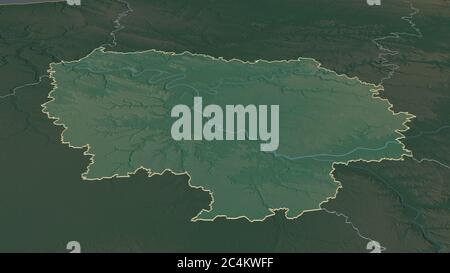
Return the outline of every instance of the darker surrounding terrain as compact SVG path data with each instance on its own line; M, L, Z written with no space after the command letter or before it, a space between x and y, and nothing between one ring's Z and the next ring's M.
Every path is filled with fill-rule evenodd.
M112 22L128 7L119 1L84 1L81 7L68 7L64 2L21 6L0 7L0 127L0 164L2 172L0 183L0 251L65 251L65 244L72 240L80 241L83 251L262 251L304 252L309 251L365 251L366 241L344 219L330 212L346 214L362 235L378 240L389 251L450 251L450 185L449 128L450 82L450 2L445 0L411 1L421 11L414 18L423 38L401 17L412 13L408 2L386 0L381 7L368 7L363 0L338 1L324 0L311 1L287 0L163 0L159 1L137 0L128 1L134 11L120 21L124 28L117 32L117 45L107 48L122 51L134 51L152 48L179 52L188 50L193 52L247 60L264 59L273 60L312 57L337 72L359 77L365 81L378 83L391 72L392 65L379 63L380 50L373 40L397 32L411 33L400 38L375 40L399 54L389 56L389 62L400 66L392 79L385 80L383 96L393 102L396 111L407 111L417 115L405 142L416 158L378 163L353 163L348 166L338 165L334 175L344 184L337 199L324 205L328 211L311 212L294 221L284 219L281 212L264 222L250 223L245 220L220 220L210 223L193 223L188 220L200 209L208 206L209 196L204 192L188 188L186 177L167 174L149 178L142 171L128 179L112 179L100 182L84 182L80 177L89 159L81 150L74 150L60 143L61 128L53 125L41 111L51 85L44 76L50 62L80 58L98 46L112 43L111 33L117 26Z

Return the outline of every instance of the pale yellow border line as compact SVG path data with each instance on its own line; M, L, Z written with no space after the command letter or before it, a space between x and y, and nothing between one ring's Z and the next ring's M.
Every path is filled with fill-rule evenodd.
M379 97L379 91L384 90L383 86L369 83L360 80L357 76L351 77L344 74L339 74L332 70L323 67L321 63L312 58L308 58L300 57L294 60L277 60L271 61L260 59L253 61L245 61L235 58L228 60L222 57L214 57L209 55L194 53L187 51L180 53L170 52L153 49L130 52L125 52L105 51L105 47L98 47L93 50L87 55L77 60L54 62L50 63L50 67L47 71L52 82L53 87L48 95L49 101L41 105L43 108L42 112L48 116L48 118L53 120L54 125L64 126L60 137L61 143L75 149L83 149L88 148L82 154L90 157L90 161L85 172L81 176L83 180L94 181L116 178L128 178L141 169L147 171L149 178L155 175L162 175L168 171L175 175L187 175L189 178L188 183L189 187L202 190L209 193L211 200L209 204L209 209L203 209L195 216L190 221L213 221L218 218L224 218L230 220L245 219L251 222L261 222L269 217L274 216L276 211L285 210L285 217L290 220L297 219L305 213L322 210L321 205L331 200L336 199L340 188L342 188L342 183L335 178L333 174L335 170L335 164L343 164L347 166L352 162L380 162L385 160L398 161L403 161L405 156L412 156L412 151L407 149L404 143L399 140L406 138L403 133L411 129L406 124L417 117L409 112L394 112L393 107L389 100ZM344 77L350 80L358 80L362 85L375 86L370 91L373 93L372 98L387 102L388 106L387 110L391 112L393 116L403 114L408 116L402 124L405 128L393 130L399 135L395 140L400 144L405 152L398 158L383 158L375 160L369 160L357 159L340 162L332 162L332 168L329 174L333 181L338 184L334 195L319 203L318 208L301 211L298 215L291 217L286 216L290 209L285 207L275 208L267 208L271 213L260 219L250 219L245 215L234 217L229 217L226 215L218 215L210 219L202 219L197 217L203 212L211 212L214 201L213 191L206 189L202 186L195 186L191 184L191 177L187 170L181 173L177 173L170 169L165 169L160 172L152 172L152 170L143 166L136 168L133 172L129 172L125 175L114 174L108 177L94 178L87 178L86 175L89 171L91 166L94 162L95 154L90 153L90 144L86 144L82 146L73 146L63 138L64 133L68 128L65 124L57 122L61 119L51 116L46 109L46 105L55 99L51 95L57 88L57 84L53 74L56 72L52 69L52 65L75 63L87 58L99 49L103 53L108 53L121 55L140 54L150 52L156 52L172 56L188 54L195 56L205 57L214 60L226 62L238 61L239 62L252 65L260 62L271 63L282 63L299 62L303 60L310 60L317 64L317 70L321 69L330 72L338 77Z

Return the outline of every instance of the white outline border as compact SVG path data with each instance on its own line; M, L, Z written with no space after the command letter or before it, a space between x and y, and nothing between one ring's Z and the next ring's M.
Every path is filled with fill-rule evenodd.
M195 216L191 220L192 222L199 221L213 221L218 218L224 218L229 220L246 219L250 222L261 222L269 217L274 216L276 211L284 210L285 217L290 220L297 219L307 212L323 210L321 206L331 200L336 199L339 189L343 188L342 183L335 177L333 173L336 169L334 164L348 165L353 162L380 162L385 160L398 161L403 161L405 156L412 157L412 151L407 149L404 143L399 140L407 138L402 134L411 128L406 124L413 120L416 116L408 112L394 112L392 104L386 99L379 96L379 91L384 90L383 86L365 82L361 80L356 76L350 77L344 74L339 74L332 70L323 67L321 63L312 58L298 57L300 58L289 60L277 60L271 61L260 59L253 61L245 61L235 58L229 59L185 51L179 53L150 49L141 51L125 52L106 51L105 47L101 46L94 49L87 55L77 60L54 62L50 63L47 71L52 82L53 88L48 94L48 101L41 105L43 114L44 112L50 120L54 120L53 125L63 126L63 130L60 137L61 143L75 149L86 149L82 154L90 157L90 162L85 171L81 176L83 180L94 181L116 178L128 178L141 169L147 171L149 179L155 175L162 175L168 171L175 175L186 175L189 177L188 182L189 187L202 190L209 193L211 200L209 204L209 209L203 209ZM170 169L165 169L160 172L152 172L152 170L143 166L137 167L133 172L129 172L125 175L114 174L108 177L94 178L87 178L86 175L89 171L91 165L95 163L94 159L96 155L90 153L90 144L86 144L82 146L72 146L69 141L64 141L63 134L69 128L64 123L57 123L61 118L51 116L46 107L47 104L55 100L51 95L57 88L56 80L53 76L55 72L52 67L53 65L75 63L89 57L99 50L103 53L109 53L122 55L139 54L150 52L160 53L172 56L188 54L192 56L199 56L219 61L230 62L237 61L246 64L255 64L260 62L271 63L283 63L296 62L304 60L312 61L317 64L317 69L330 72L338 77L344 77L349 80L356 80L363 85L373 86L372 93L372 98L386 102L388 106L387 110L391 112L394 117L401 114L408 116L402 124L405 128L393 130L400 136L394 139L400 144L405 152L398 158L382 158L375 160L354 159L341 162L337 161L331 163L332 168L329 174L333 181L338 184L334 195L327 197L324 201L320 202L317 209L302 210L297 216L290 217L286 216L290 209L285 207L275 208L267 208L271 213L260 219L250 219L245 215L233 217L229 217L226 215L217 215L211 219L203 219L198 217L203 211L211 212L214 201L213 191L206 189L202 186L193 186L191 183L191 177L187 170L181 173L177 173Z

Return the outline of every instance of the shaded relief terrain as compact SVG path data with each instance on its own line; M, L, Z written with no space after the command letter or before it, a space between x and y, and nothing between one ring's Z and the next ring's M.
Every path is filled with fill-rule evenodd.
M449 2L442 0L384 1L380 7L371 7L359 0L275 1L223 1L141 0L115 1L86 1L79 7L70 7L64 3L47 3L17 6L0 6L0 71L2 76L0 86L0 168L2 172L0 187L0 215L3 220L0 230L0 251L65 251L67 241L78 240L86 252L107 251L164 251L287 252L338 251L365 252L368 240L377 240L389 251L449 252L450 183L449 113L450 59ZM336 198L322 205L323 210L304 213L299 219L287 220L282 209L264 221L251 223L247 219L231 220L219 218L212 222L191 222L192 216L209 207L212 200L207 192L189 187L187 175L177 176L167 172L149 178L147 171L141 170L127 178L112 178L97 182L83 180L81 176L91 162L84 149L73 149L61 143L62 126L55 126L42 111L52 87L47 71L53 62L78 60L103 44L107 50L130 52L151 49L180 53L187 51L230 59L237 58L245 61L297 59L301 56L315 59L328 69L375 84L384 83L380 96L389 99L396 112L404 111L416 115L403 141L412 154L403 161L355 162L348 165L337 164L332 174L342 185Z

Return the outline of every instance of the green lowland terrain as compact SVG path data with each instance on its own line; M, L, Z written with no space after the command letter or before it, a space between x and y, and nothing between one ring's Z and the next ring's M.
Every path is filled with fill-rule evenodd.
M397 138L403 137L397 132L406 130L407 114L393 114L387 101L374 97L378 94L376 87L318 67L318 63L310 59L286 62L266 62L246 63L237 60L227 61L188 53L176 55L153 51L130 54L106 53L100 48L81 61L51 65L55 88L49 96L53 99L44 106L44 111L67 128L61 139L75 147L90 146L86 153L93 154L92 163L84 176L89 179L98 179L129 175L142 167L159 174L168 169L175 173L188 173L191 178L190 185L210 191L213 198L212 210L204 210L194 219L211 220L219 216L231 218L246 217L251 220L261 220L272 214L274 209L287 208L287 217L293 218L306 211L319 209L319 204L335 196L338 185L330 175L333 162L319 160L323 157L335 158L339 163L354 160L379 160L385 158L400 159L406 152ZM249 140L243 141L175 141L171 135L171 127L175 120L171 117L171 108L180 104L192 107L196 96L201 97L204 105L215 104L225 109L227 105L279 105L279 147L274 154L261 152L258 143ZM216 125L215 130L226 130L222 125ZM224 117L217 117L225 125Z
M383 0L381 6L370 7L362 0L335 1L331 0L238 0L218 1L156 0L85 0L81 7L69 7L64 3L48 3L20 6L0 6L0 149L0 167L2 174L0 181L0 251L65 251L67 241L78 240L84 252L105 251L164 251L288 252L335 251L367 252L366 245L370 238L379 241L389 252L406 251L449 252L450 180L449 106L450 66L450 3L444 0ZM153 49L178 52L187 51L250 61L258 59L272 60L297 59L301 56L315 58L326 68L373 83L383 83L382 96L388 98L396 111L406 111L416 115L404 141L414 157L402 161L362 162L336 166L333 176L343 184L336 198L322 205L325 210L309 212L294 220L287 220L283 210L261 222L251 223L244 219L230 220L219 218L212 222L191 222L191 217L203 209L208 209L211 199L208 193L188 187L188 176L177 176L168 172L150 177L143 170L127 178L113 178L102 181L85 181L80 176L90 162L83 149L72 149L61 143L62 126L54 126L40 106L48 101L48 94L52 88L47 71L51 62L70 61L82 58L102 44L110 50L126 52Z

